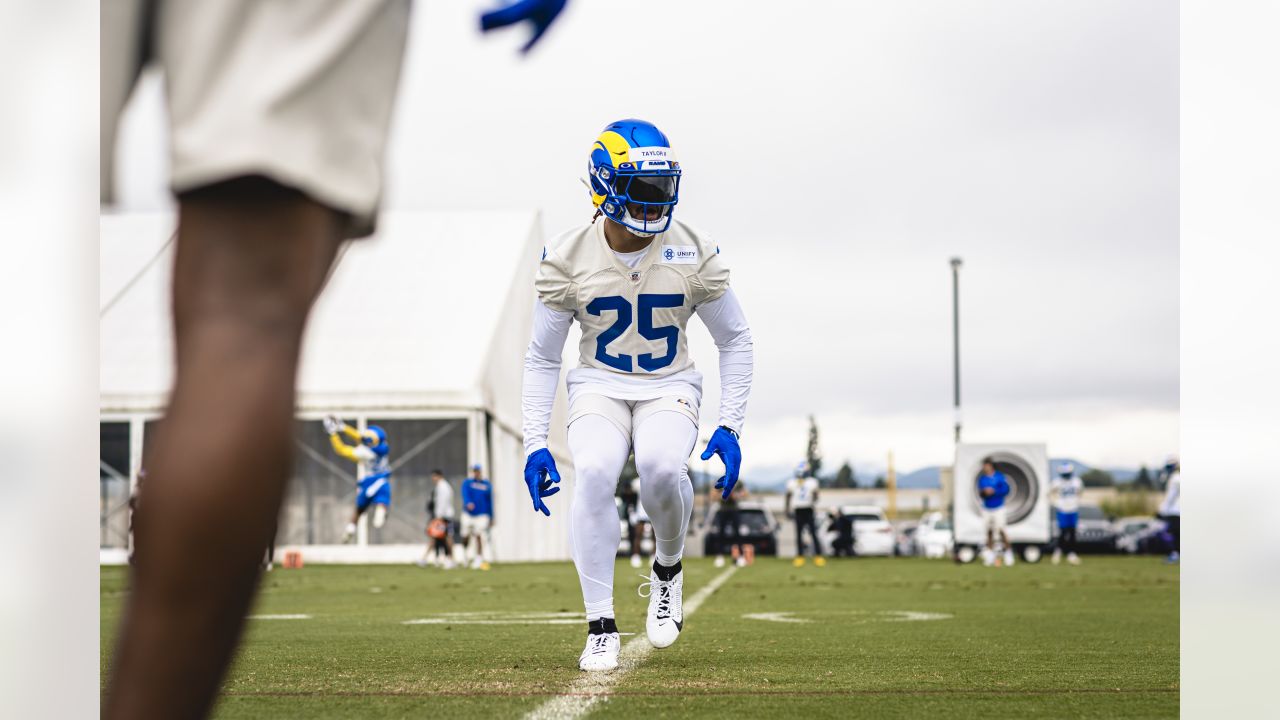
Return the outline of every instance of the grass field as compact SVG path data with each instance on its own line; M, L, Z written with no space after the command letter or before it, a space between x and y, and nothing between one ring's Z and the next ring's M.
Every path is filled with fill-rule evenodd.
M1082 567L1034 565L994 568L915 559L866 559L795 568L786 560L764 559L735 573L687 620L681 640L669 650L654 651L616 680L607 698L591 707L591 717L926 717L1177 717L1179 704L1178 569L1151 558L1088 558ZM586 636L576 576L568 563L495 566L490 572L382 566L313 566L300 570L277 570L266 577L254 615L307 615L305 619L253 619L215 716L222 718L511 718L537 709L556 695L582 692L576 662ZM101 579L103 671L127 587L124 569L104 566ZM643 634L644 600L636 595L636 570L619 564L615 600L620 630ZM722 571L697 558L686 562L686 601ZM786 613L771 620L742 617L762 613Z

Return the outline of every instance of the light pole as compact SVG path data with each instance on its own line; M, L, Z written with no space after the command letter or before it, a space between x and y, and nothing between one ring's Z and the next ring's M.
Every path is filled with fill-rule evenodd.
M961 417L959 327L959 296L958 292L959 272L962 262L961 258L953 256L950 260L953 279L953 377L954 395L953 406L954 412L955 444L959 444L961 440Z

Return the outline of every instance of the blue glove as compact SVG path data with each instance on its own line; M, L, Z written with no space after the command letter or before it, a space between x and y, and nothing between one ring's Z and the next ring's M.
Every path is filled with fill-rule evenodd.
M528 20L533 24L534 33L522 50L525 54L536 44L566 5L567 0L519 0L502 8L481 14L481 29L485 32Z
M709 460L713 455L718 455L725 466L726 474L719 479L715 485L716 489L723 489L722 498L727 500L738 480L741 463L741 452L737 436L728 428L721 426L715 431L701 457L703 461Z
M554 460L548 449L543 448L533 452L528 456L524 472L525 481L532 499L534 509L550 517L550 511L542 500L558 492L560 488L551 486L561 480Z

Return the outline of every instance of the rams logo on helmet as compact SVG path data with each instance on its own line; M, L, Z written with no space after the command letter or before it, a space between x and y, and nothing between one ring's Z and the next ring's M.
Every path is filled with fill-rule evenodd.
M384 429L376 425L370 425L366 430L361 433L361 439L363 444L373 449L375 453L382 455L386 454L388 448L387 441L387 435Z
M640 236L650 236L668 229L678 198L678 190L681 170L667 137L656 126L643 120L627 119L610 124L596 140L590 152L588 174L593 205L608 218Z

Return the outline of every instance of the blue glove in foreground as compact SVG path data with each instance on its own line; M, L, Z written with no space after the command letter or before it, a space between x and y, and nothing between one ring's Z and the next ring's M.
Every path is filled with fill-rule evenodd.
M741 451L737 437L728 429L722 426L715 431L701 457L703 461L709 460L713 454L719 456L725 467L726 474L719 479L715 485L716 489L723 489L722 498L727 500L738 480L741 461Z
M532 499L534 509L550 517L550 511L542 500L558 492L560 488L551 486L561 480L554 460L548 449L543 448L533 452L528 456L524 472L525 481Z
M533 24L534 33L522 50L527 53L540 39L566 5L567 0L520 0L502 8L481 14L481 29L485 32L527 20Z

